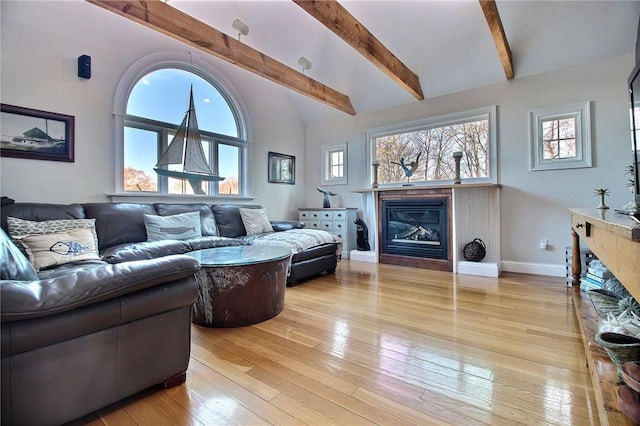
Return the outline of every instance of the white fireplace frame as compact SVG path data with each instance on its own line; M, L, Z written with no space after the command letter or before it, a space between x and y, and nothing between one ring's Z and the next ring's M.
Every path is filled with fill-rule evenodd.
M452 194L452 227L451 244L453 259L453 272L457 273L493 277L498 277L502 271L501 237L500 226L500 184L463 184L418 186L410 187L415 190L441 188L452 188ZM408 187L396 188L370 188L352 191L361 194L363 218L369 226L369 242L372 250L367 252L354 250L350 254L350 259L375 263L379 263L379 243L378 238L380 231L377 227L378 222L377 211L380 193L391 191L406 191ZM485 244L487 248L486 258L479 262L466 261L462 256L463 246L476 238L480 238Z

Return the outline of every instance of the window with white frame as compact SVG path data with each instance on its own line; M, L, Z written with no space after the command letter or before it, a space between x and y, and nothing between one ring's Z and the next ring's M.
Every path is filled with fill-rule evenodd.
M497 183L496 138L496 107L492 106L463 112L430 118L414 122L374 129L367 132L371 151L371 162L378 161L378 183L382 186L395 186L399 184L407 184L452 183L455 177L455 163L453 152L462 152L461 167L461 178L466 182L482 182Z
M243 186L245 170L244 163L247 147L246 137L238 111L223 88L210 77L193 69L187 70L175 66L155 70L145 75L136 82L128 98L124 120L123 161L123 191L128 192L148 192L168 194L194 194L189 182L156 174L153 168L175 134L189 106L189 94L192 86L196 112L204 153L212 172L224 177L221 182L203 182L203 189L207 195L242 195L245 190Z
M322 184L324 185L341 184L348 184L347 173L347 142L338 144L328 145L322 146L322 153L323 169Z
M590 102L532 110L530 114L530 167L531 171L592 167L590 132Z

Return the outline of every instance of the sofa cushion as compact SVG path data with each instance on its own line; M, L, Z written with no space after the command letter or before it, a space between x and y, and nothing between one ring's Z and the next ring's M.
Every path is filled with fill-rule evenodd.
M263 206L255 205L229 204L215 204L211 206L211 208L214 214L218 229L219 235L225 237L233 238L246 235L246 231L238 208L246 208L261 209Z
M266 212L264 209L253 209L239 208L239 212L247 235L259 234L274 231L272 227Z
M158 215L164 216L168 216L183 213L198 211L200 214L201 230L202 236L214 236L218 235L218 232L214 216L210 206L206 204L182 204L160 203L156 203L154 206Z
M25 320L64 312L115 298L138 291L191 276L200 268L200 264L193 258L183 255L174 255L151 260L126 262L115 265L108 264L98 268L78 269L72 273L49 280L27 281L4 281L0 287L0 321Z
M110 247L100 252L102 260L112 264L135 260L153 259L174 254L182 254L187 253L192 250L191 246L188 241L174 240L163 240L161 241L147 241L131 243L126 243Z
M144 218L145 225L147 232L147 241L160 241L166 239L184 240L192 238L196 238L201 236L200 213L196 211L168 216L149 215L145 213Z
M94 234L92 230L84 228L55 234L34 235L25 237L21 240L25 248L31 262L37 271L41 269L73 262L81 260L99 260L97 252Z
M2 218L1 224L3 229L8 230L7 223L8 216L34 221L54 220L67 219L82 219L86 218L83 206L80 204L71 204L67 205L57 204L35 203L12 203L14 204L4 205L0 210L0 214Z
M0 280L14 280L25 281L39 279L33 266L24 255L10 239L6 233L0 228L0 258L3 260L0 263Z
M147 235L144 220L144 214L155 215L156 213L155 208L150 204L128 203L88 203L84 205L86 217L96 219L96 230L98 238L100 252L107 248L121 244L127 243L142 242L147 240Z

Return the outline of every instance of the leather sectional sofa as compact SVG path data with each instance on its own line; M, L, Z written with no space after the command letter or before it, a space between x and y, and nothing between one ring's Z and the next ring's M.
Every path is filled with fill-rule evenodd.
M31 203L13 203L3 206L0 212L2 229L8 231L7 218L13 217L36 222L65 219L94 219L100 259L74 262L34 272L5 233L1 232L2 278L0 285L1 371L1 398L2 424L60 424L87 414L151 386L161 384L168 386L183 383L190 358L190 322L191 306L197 295L197 285L193 276L200 266L196 260L183 253L204 248L257 243L261 235L246 236L239 208L261 208L255 205L96 203L63 205ZM202 237L184 240L147 241L144 215L166 216L199 211ZM331 242L294 252L288 284L292 285L315 274L335 271L340 242ZM272 222L274 231L285 231L301 227L297 221Z

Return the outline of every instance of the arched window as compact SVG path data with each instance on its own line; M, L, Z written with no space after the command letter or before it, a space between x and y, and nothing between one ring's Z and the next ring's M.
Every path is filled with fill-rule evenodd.
M159 175L153 170L158 160L174 136L189 107L190 91L193 90L194 104L203 147L211 172L224 177L222 181L203 182L202 188L207 195L241 195L245 193L245 180L246 133L240 113L228 94L220 85L205 74L192 69L183 69L178 66L169 66L146 73L134 84L127 100L124 122L122 189L126 192L140 192L170 194L194 194L193 189L188 181Z

